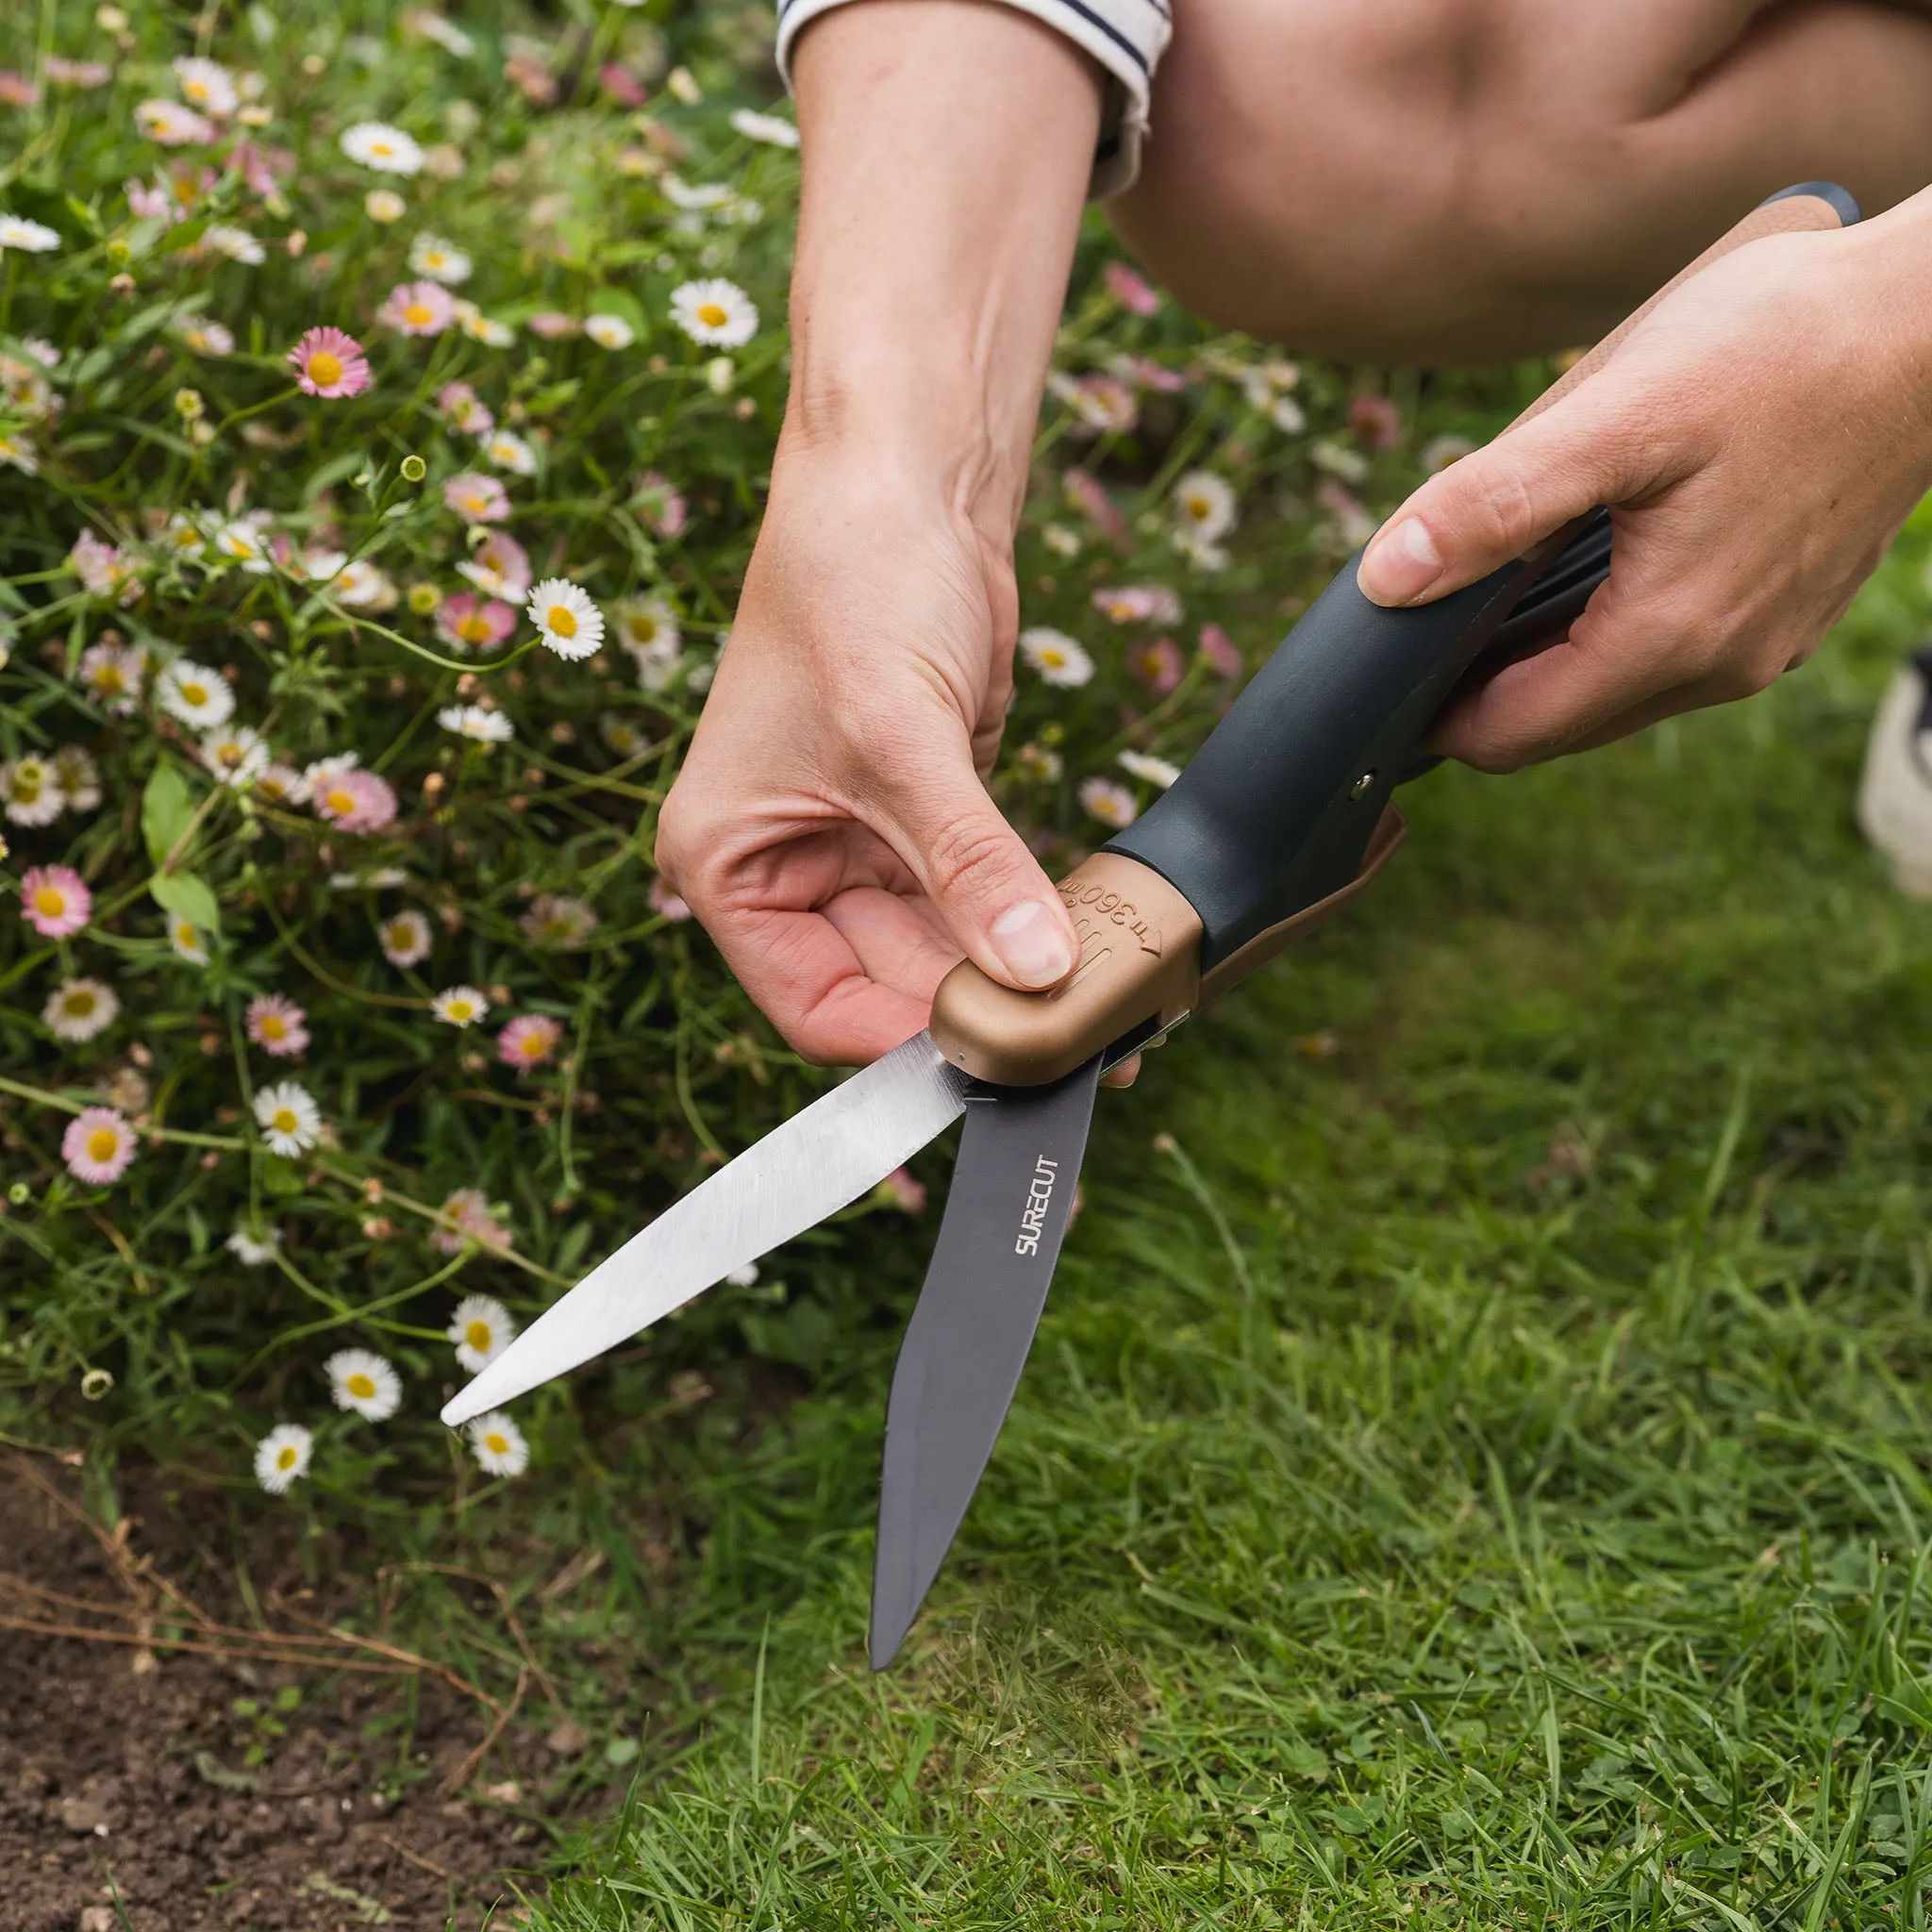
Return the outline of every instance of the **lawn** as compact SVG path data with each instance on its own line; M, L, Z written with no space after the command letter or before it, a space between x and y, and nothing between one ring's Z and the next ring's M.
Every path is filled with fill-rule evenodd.
M1077 1222L1018 1403L942 1581L897 1671L872 1677L862 1657L878 1427L894 1336L852 1335L811 1395L748 1437L727 1426L621 1468L618 1492L655 1469L702 1531L695 1572L643 1641L660 1675L624 1816L571 1851L578 1871L536 1915L541 1927L1137 1926L1922 1924L1932 1793L1925 1365L1932 1349L1923 1174L1932 1078L1932 913L1894 897L1851 825L1850 800L1873 692L1924 619L1912 539L1815 666L1750 707L1682 721L1611 750L1501 781L1442 770L1412 791L1413 842L1361 912L1191 1027L1101 1114Z

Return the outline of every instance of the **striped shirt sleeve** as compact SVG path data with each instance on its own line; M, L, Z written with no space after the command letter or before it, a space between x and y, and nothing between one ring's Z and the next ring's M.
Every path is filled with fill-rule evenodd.
M1071 39L1097 60L1107 75L1106 95L1090 191L1095 198L1104 198L1130 187L1139 171L1141 145L1147 131L1152 74L1171 34L1170 0L1005 0ZM778 0L777 63L789 88L791 84L791 53L798 34L808 22L844 0Z

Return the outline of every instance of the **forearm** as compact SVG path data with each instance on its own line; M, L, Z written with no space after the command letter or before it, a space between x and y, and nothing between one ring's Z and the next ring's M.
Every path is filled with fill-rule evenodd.
M779 468L846 449L936 488L983 527L1010 529L1024 493L1029 447L1080 218L1100 110L1100 74L1084 53L1024 14L987 0L863 0L814 21L799 41L794 66L803 154L803 198L791 300L794 369Z

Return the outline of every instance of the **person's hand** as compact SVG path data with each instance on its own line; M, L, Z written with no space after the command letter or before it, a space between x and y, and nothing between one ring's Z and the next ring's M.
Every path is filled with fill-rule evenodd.
M1932 482L1932 366L1925 328L1932 199L1925 196L1844 232L1763 238L1713 263L1665 299L1599 371L1544 411L1429 480L1391 517L1366 549L1358 582L1381 605L1424 605L1498 568L1597 504L1613 507L1612 573L1560 644L1507 668L1452 706L1434 726L1429 747L1491 772L1611 741L1667 715L1755 693L1811 655Z
M868 1062L921 1028L939 980L965 951L991 975L1024 989L1053 986L1072 969L1076 952L1070 920L1038 863L984 789L1009 696L1017 606L1009 553L936 495L868 468L807 457L782 465L727 648L691 748L660 818L658 863L700 918L750 994L802 1054L826 1063Z

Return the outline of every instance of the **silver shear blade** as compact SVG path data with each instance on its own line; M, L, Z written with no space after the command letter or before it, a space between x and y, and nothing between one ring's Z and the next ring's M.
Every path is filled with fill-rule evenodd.
M562 1296L441 1409L443 1424L455 1426L489 1411L619 1344L737 1269L775 1248L867 1192L962 1113L969 1082L923 1031L792 1117L686 1195Z

